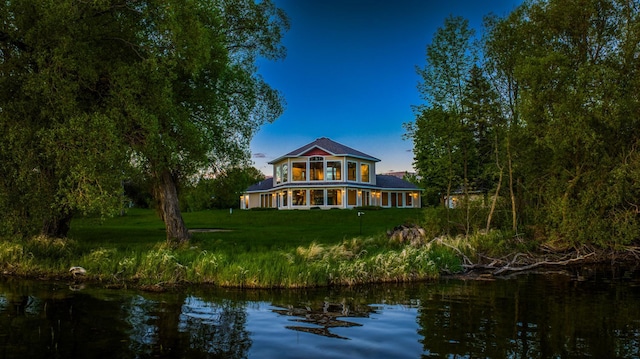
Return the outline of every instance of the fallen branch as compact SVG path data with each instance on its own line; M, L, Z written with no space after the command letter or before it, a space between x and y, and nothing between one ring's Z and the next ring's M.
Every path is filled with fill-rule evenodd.
M584 260L589 257L596 254L593 252L588 254L566 260L560 261L541 261L533 263L533 264L516 267L512 267L508 265L502 267L493 272L493 275L499 275L505 272L509 272L522 271L530 270L542 266L558 266L567 265L571 263Z

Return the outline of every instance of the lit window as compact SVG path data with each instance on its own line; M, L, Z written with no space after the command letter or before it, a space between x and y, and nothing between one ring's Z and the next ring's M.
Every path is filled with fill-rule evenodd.
M348 196L348 205L353 206L357 205L357 194L356 190L352 190L350 189L347 194Z
M324 159L321 157L311 157L310 160L310 180L313 181L322 181L324 178Z
M348 162L348 180L351 181L357 181L357 173L356 175L357 164L354 162Z
M361 182L367 183L370 182L369 173L369 164L361 164Z
M276 173L276 183L278 184L282 182L282 169L279 165L275 167Z
M405 200L405 206L412 206L412 194L410 193L406 193Z
M306 181L306 162L293 162L292 165L292 180L295 181Z
M326 178L328 181L335 180L341 180L341 162L337 161L328 161L327 164L326 174Z
M362 195L361 201L362 199L362 206L369 206L370 204L370 192L368 191L362 191L361 197Z
M310 201L311 201L310 205L320 206L324 205L324 190L311 190L311 197Z
M327 190L327 205L338 205L338 206L342 205L342 190L338 189L331 189Z
M389 206L389 193L387 192L382 192L382 206Z
M306 190L294 190L292 193L292 204L295 206L305 206L307 201L306 200L307 195Z

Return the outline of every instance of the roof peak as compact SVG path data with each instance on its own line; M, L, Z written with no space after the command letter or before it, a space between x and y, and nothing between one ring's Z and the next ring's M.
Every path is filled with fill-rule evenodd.
M302 156L305 153L314 148L319 148L333 155L340 156L347 156L369 160L376 162L381 161L377 158L339 143L327 137L321 137L313 141L268 163L272 164L285 158Z

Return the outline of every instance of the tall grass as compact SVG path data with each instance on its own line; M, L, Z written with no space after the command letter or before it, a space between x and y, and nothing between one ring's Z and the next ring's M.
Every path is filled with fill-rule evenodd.
M190 242L176 249L165 244L162 224L151 211L134 210L126 216L102 222L86 219L73 224L72 240L61 240L38 237L25 242L0 241L0 267L6 274L47 276L72 278L68 272L69 266L83 266L87 272L86 279L112 284L169 285L184 283L205 283L220 286L254 288L290 288L335 285L351 285L376 282L403 282L437 278L441 271L456 271L460 269L460 260L452 249L435 243L414 247L392 243L386 238L385 231L403 223L418 221L423 212L416 210L387 210L367 212L365 216L369 222L363 226L363 235L359 236L359 222L354 211L279 211L247 212L209 211L188 214L185 218L190 228L224 228L225 232L196 233Z

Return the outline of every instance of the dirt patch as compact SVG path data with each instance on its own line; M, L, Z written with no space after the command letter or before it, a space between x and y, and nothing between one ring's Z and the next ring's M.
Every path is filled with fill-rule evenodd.
M229 229L213 228L201 228L197 229L189 229L188 231L191 233L204 233L223 232L229 232L233 231Z

